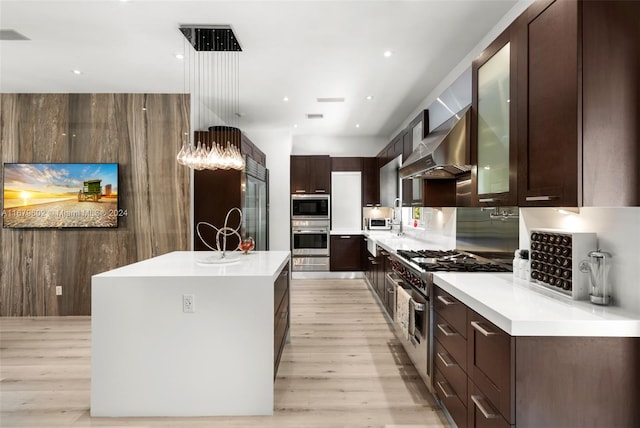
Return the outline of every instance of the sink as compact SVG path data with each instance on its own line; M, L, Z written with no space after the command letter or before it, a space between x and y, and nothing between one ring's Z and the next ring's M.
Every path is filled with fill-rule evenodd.
M224 253L224 257L222 257L223 253L221 252L213 252L212 255L207 256L203 258L196 260L196 263L200 265L207 265L205 266L214 265L235 263L240 261L241 253L239 252L228 252Z
M377 257L376 251L376 247L377 241L370 236L367 239L367 249L370 254L374 257Z

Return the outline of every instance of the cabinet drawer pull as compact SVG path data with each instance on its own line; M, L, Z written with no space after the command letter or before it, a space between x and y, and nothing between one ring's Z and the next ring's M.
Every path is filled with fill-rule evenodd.
M481 403L485 402L486 404L486 400L482 396L478 395L470 395L473 402L483 415L487 419L495 419L500 417L487 402L486 406Z
M438 324L437 326L440 331L446 336L448 337L457 335L458 333L453 330L448 324Z
M458 365L455 361L451 360L449 354L445 353L437 353L438 357L447 368L450 367Z
M295 190L295 193L306 193L306 191L304 190Z
M440 295L437 297L439 301L440 301L446 306L454 305L458 303L457 301L451 300L445 296L440 296Z
M324 189L317 189L316 188L315 193L326 193L326 190Z
M440 381L436 382L436 383L446 398L450 398L456 396L455 392L452 392L447 382L443 382ZM446 386L446 391L445 389Z
M482 326L479 322L473 321L472 320L471 325L471 326L485 336L487 336L496 335L497 333L493 331L489 330Z
M343 235L339 237L341 238L339 239L350 239L351 237L352 236L347 236Z
M477 200L481 203L494 202L496 202L500 199L496 198L481 198Z
M555 196L534 196L530 197L525 197L526 201L549 201L553 199L557 199L559 197Z

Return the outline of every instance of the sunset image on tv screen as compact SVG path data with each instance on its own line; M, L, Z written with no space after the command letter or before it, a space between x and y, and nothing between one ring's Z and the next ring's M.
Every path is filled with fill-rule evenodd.
M3 219L3 226L11 228L23 228L102 227L118 227L118 164L15 164L4 164Z

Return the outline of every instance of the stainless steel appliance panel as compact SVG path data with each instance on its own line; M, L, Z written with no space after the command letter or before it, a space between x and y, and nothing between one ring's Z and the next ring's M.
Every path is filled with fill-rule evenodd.
M242 187L244 191L243 198L243 236L248 237L253 237L255 242L255 250L261 251L265 251L269 249L268 240L268 171L263 167L251 158L247 156L246 161L246 174L243 175L243 180Z
M330 271L330 261L329 257L304 257L292 256L292 271L303 272Z
M330 247L329 243L330 241L329 220L297 220L292 222L291 246L293 255L308 256L329 256Z

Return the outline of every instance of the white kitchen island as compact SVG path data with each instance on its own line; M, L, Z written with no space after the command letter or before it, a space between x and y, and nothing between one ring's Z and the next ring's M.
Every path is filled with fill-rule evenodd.
M197 262L211 256L213 252L174 252L92 276L91 416L170 416L269 415L273 413L274 356L274 328L279 326L274 320L274 284L284 274L288 288L290 253L283 251L266 251L240 255L240 260L234 263L205 265ZM193 313L184 312L183 299L184 295L193 296ZM286 314L282 316L288 326L288 294ZM276 290L277 300L283 296Z

